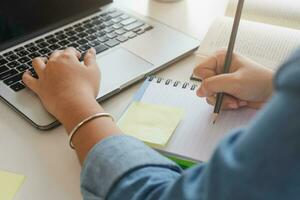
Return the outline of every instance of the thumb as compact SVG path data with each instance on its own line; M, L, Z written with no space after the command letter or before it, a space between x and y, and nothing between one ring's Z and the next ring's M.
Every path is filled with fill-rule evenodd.
M96 52L94 48L91 48L91 50L90 48L84 57L84 64L88 67L95 67L97 66L96 57Z
M37 79L34 78L29 71L26 71L23 75L22 79L25 85L35 93L38 93Z
M235 94L237 82L234 74L230 73L232 74L223 74L211 77L204 80L201 85L197 92L197 95L201 97L207 97L215 95L217 93L223 92L234 96Z

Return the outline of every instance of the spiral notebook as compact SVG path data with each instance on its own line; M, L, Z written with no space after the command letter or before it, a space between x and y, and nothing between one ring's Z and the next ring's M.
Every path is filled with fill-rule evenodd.
M230 130L247 125L250 119L255 115L256 111L252 109L247 108L235 111L223 111L220 115L217 123L213 125L212 120L213 107L207 104L206 99L195 96L198 85L192 83L176 81L170 79L166 79L154 77L148 77L134 97L132 101L156 105L161 105L182 108L184 111L183 117L172 136L165 147L155 147L155 149L167 156L183 165L189 166L194 163L206 161L210 158L214 150L220 141L226 134L230 134Z

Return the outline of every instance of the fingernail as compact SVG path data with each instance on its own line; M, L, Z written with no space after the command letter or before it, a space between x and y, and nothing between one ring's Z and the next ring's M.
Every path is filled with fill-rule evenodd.
M238 105L234 103L235 104L230 104L227 106L231 109L237 109L238 107Z
M245 106L249 104L245 101L240 101L239 104L239 106L243 107L244 106Z
M205 96L203 91L200 87L197 91L197 95L200 97L204 97Z
M90 48L89 50L89 54L90 53L94 55L96 55L96 52L94 48Z

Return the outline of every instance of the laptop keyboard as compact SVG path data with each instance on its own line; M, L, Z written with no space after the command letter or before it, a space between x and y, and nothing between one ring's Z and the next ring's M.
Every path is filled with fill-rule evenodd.
M32 59L40 56L49 57L53 51L70 47L74 47L84 55L84 54L89 48L94 47L97 53L98 54L129 40L152 29L153 27L129 15L122 11L115 9L95 16L59 31L18 48L0 55L0 81L2 81L14 91L17 92L25 88L22 78L23 73L27 70L30 70L33 76L37 78L38 77L32 66Z

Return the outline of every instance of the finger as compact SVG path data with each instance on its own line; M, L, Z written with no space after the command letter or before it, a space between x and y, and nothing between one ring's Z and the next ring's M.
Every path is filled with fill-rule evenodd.
M223 92L231 95L234 96L239 92L238 84L236 79L235 74L222 74L220 75L211 77L203 81L200 87L197 91L197 95L201 97L206 97L216 95L214 94L219 93Z
M250 104L246 101L242 100L238 100L238 102L237 102L239 107L245 107L249 105Z
M34 69L39 77L40 77L40 74L41 76L43 70L45 69L46 65L47 59L42 57L38 57L38 58L33 59L32 64Z
M97 67L98 65L96 59L96 52L94 48L90 48L92 49L89 49L84 58L84 64L89 67Z
M227 95L225 95L222 102L222 106L221 108L222 110L226 110L237 109L241 107L245 107L244 106L240 106L239 101L239 100L231 96ZM215 106L216 102L216 97L214 96L210 96L212 97L207 97L206 99L207 103L213 106Z
M23 75L22 80L28 88L32 90L33 92L37 93L38 91L37 83L37 79L34 78L29 71L26 71Z
M197 70L197 74L195 73L193 74L197 76L195 77L199 77L202 81L206 79L216 75L216 72L210 69L202 68L203 69L199 69Z
M63 51L61 50L56 50L50 55L49 59L53 59L59 56Z
M65 49L65 52L68 53L75 55L79 60L81 57L81 53L73 47L69 47Z
M200 69L209 69L214 71L218 74L222 73L223 71L223 67L227 51L225 50L227 49L221 49L213 54L213 55L206 59L197 66L196 68ZM196 70L195 72L197 73L197 69Z
M249 102L248 105L249 108L258 109L262 108L265 103L266 102Z
M201 78L203 81L206 77L207 79L207 74L216 74L216 68L217 62L216 57L212 56L208 58L204 60L204 61L197 65L193 72L196 76Z

